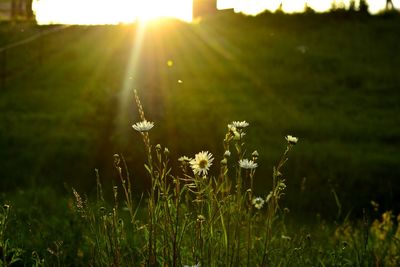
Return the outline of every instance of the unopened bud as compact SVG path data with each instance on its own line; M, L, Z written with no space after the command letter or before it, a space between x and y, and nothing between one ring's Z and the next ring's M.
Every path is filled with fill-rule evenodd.
M167 156L170 154L169 150L170 149L166 148L164 150L164 155Z
M234 136L234 140L236 140L236 141L241 139L241 134L239 132L235 131L233 132Z
M231 152L228 150L227 149L224 153L224 157L230 157L231 156Z
M114 160L114 165L117 166L119 165L120 161L120 156L118 154L114 154L113 156Z

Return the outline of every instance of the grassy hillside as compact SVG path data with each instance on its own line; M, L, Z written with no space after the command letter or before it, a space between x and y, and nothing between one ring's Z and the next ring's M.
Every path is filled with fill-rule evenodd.
M234 120L247 120L250 124L246 141L249 147L259 152L260 156L255 182L260 195L270 190L272 168L284 147L284 135L289 134L298 136L300 141L287 167L288 189L287 205L296 211L336 211L332 189L336 192L346 211L354 208L356 214L372 200L390 208L399 203L395 193L399 191L400 158L396 156L399 149L400 126L399 107L400 102L398 69L400 58L397 49L400 39L400 21L399 17L341 18L327 15L305 16L275 16L266 14L255 18L224 14L192 25L172 21L149 25L145 31L140 52L135 54L140 37L137 26L73 26L13 51L8 55L8 61L18 69L9 76L0 92L0 160L0 186L5 191L44 185L86 188L87 192L93 192L94 168L99 168L103 180L110 184L114 175L112 169L112 154L123 153L138 185L134 188L139 193L148 185L142 166L145 160L140 136L130 126L139 119L133 100L133 89L137 89L142 98L147 118L156 124L151 133L153 143L161 143L170 148L172 159L184 155L191 156L202 150L210 150L219 162L223 153L222 142L227 124ZM2 43L10 42L15 29L3 23L1 31ZM42 58L37 60L38 46L42 51ZM29 55L33 58L30 62L24 61Z

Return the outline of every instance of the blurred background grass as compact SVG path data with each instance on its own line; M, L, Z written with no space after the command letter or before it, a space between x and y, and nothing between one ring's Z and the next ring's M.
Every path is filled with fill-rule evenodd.
M0 91L0 185L3 192L19 192L28 188L51 187L61 193L72 186L92 194L95 190L94 168L98 168L106 189L116 177L112 169L112 154L121 152L126 159L134 180L134 189L139 197L148 184L144 168L145 156L140 135L130 127L139 119L133 99L133 89L137 89L142 99L147 118L157 124L151 132L152 144L161 143L169 148L173 159L183 155L192 156L203 149L214 153L217 163L223 155L222 140L226 131L226 124L234 120L247 120L250 124L247 136L248 154L257 149L260 155L255 183L258 195L266 195L270 189L272 168L284 149L286 133L300 138L285 170L288 181L288 193L284 203L294 211L329 214L336 214L337 209L332 191L336 192L346 212L358 213L373 200L385 207L399 210L400 172L399 142L400 132L399 56L400 20L399 16L338 16L333 14L313 15L274 15L266 13L256 17L228 14L220 14L196 24L187 24L176 21L165 21L148 25L143 38L142 49L135 69L128 69L134 43L139 37L136 26L129 25L109 26L73 26L45 36L27 45L8 51L7 67L12 69ZM46 30L47 26L31 26L24 24L0 24L0 43L4 45L35 32ZM124 80L130 89L127 96L123 92ZM129 106L122 105L121 99L128 99Z

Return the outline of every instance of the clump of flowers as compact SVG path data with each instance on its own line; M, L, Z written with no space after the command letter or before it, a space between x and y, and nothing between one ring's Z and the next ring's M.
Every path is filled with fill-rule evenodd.
M134 129L139 132L146 132L150 130L154 127L154 123L146 120L140 122L138 122L133 125L132 124L133 129Z
M194 174L197 175L202 176L206 176L212 163L214 159L212 154L207 151L201 151L195 155L195 158L190 161L190 164Z
M180 241L182 237L189 237L194 257L184 257L183 261L198 263L194 265L183 265L194 267L213 265L214 259L220 259L221 264L230 262L244 257L247 251L247 266L266 266L274 232L274 222L278 216L279 200L284 193L286 185L281 170L287 159L288 153L293 146L299 139L290 135L286 135L287 146L281 160L273 171L273 188L267 198L254 195L254 180L259 154L256 150L248 155L244 140L246 128L250 124L246 121L233 121L228 124L228 129L223 142L223 154L220 160L220 174L213 176L210 170L215 158L209 151L201 151L192 157L182 156L178 158L182 175L177 177L171 174L172 169L168 161L169 151L166 147L163 154L161 145L155 145L156 159L153 152L148 132L154 127L154 123L146 120L139 98L135 91L135 98L139 109L140 121L131 126L141 134L147 149L148 162L145 166L149 173L151 180L148 205L148 224L143 228L148 237L143 252L148 255L147 261L148 265L164 265L173 266L180 265ZM252 259L254 245L261 240L265 241L259 247L263 258ZM213 255L212 251L216 248L213 244L219 238L226 241L218 245L224 252ZM254 238L253 234L258 234L259 224L266 231ZM231 252L237 259L226 255L225 251ZM240 259L237 265L243 265L246 261ZM235 164L234 168L230 168L231 161ZM265 213L255 212L264 209ZM238 239L236 243L228 240ZM135 222L134 213L131 222ZM208 259L207 254L215 258ZM165 245L161 250L159 244ZM212 234L218 232L218 237ZM130 198L129 192L125 194Z

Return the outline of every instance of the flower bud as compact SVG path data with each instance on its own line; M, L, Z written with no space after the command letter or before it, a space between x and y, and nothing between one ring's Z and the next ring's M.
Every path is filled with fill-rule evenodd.
M164 154L165 156L169 156L170 153L168 148L165 148L164 150Z
M227 159L225 158L223 159L222 159L220 163L222 164L220 165L227 165Z

